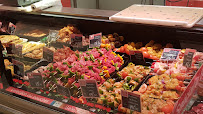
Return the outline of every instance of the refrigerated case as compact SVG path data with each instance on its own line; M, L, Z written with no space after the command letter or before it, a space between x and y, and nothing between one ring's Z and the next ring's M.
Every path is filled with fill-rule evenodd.
M34 12L25 12L15 8L8 7L2 6L0 9L0 19L14 23L16 27L15 35L19 36L21 38L25 38L31 41L39 41L45 38L49 34L49 30L59 30L68 25L71 24L78 28L83 35L86 36L101 32L106 35L113 33L117 33L126 39L121 43L125 44L129 42L142 42L145 44L152 40L163 45L169 43L173 44L174 48L182 49L187 48L193 48L198 51L202 51L203 33L202 34L203 26L203 21L201 20L192 28L171 27L163 26L149 25L129 23L119 22L114 22L107 19L118 11L109 11L101 10L85 9L61 8L53 7L42 11ZM86 105L80 102L79 98L63 96L60 93L50 92L47 90L42 90L35 88L31 88L26 85L28 81L23 81L18 77L12 77L10 71L3 69L3 55L1 55L1 70L3 73L1 77L1 80L3 87L1 90L1 94L6 95L5 98L15 96L14 100L18 98L21 100L30 102L37 107L46 107L51 110L55 110L62 113L107 113L107 112L114 113L116 109L97 104L95 107L91 100L87 101ZM26 64L32 66L38 66L34 63L39 63L43 66L48 65L47 61L40 60L36 60L16 57L17 60L22 61L26 61ZM41 33L40 37L33 36L29 36L28 33L31 34L36 31ZM64 45L69 46L68 43L62 44L57 43L52 46L60 46ZM25 109L30 110L28 106L25 106ZM7 57L7 59L11 61L11 58ZM7 34L6 32L1 34ZM5 102L1 103L4 104ZM34 110L30 111L33 112Z

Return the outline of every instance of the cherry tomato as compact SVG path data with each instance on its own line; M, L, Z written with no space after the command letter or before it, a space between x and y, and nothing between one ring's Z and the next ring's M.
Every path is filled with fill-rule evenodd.
M180 75L175 77L178 78L176 79L183 81L184 81L185 77L186 76L182 76Z
M120 52L123 53L125 53L125 49L122 45L120 48Z
M165 106L161 108L161 111L165 113L166 114L168 114L172 112L173 110L173 106L169 105L165 105Z
M183 81L179 81L179 85L182 86L184 86Z
M147 51L143 51L143 54L144 58L149 58L150 56L150 55Z
M128 44L125 44L124 47L126 50L128 46Z
M127 72L123 72L122 75L122 77L124 80L127 75L128 77L128 73Z
M128 49L127 50L126 48L125 53L129 55L129 53L130 53Z
M149 50L145 47L143 47L142 46L141 51L147 51Z
M181 86L176 86L176 90L179 91L181 91Z

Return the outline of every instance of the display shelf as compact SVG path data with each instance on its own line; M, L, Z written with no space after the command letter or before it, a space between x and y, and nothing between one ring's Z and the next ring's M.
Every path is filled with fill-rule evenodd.
M30 62L32 58L15 57L14 53L10 58L1 56L2 79L3 87L0 91L7 96L15 96L15 98L20 98L30 102L40 107L47 107L47 110L56 110L60 113L116 113L130 113L134 112L121 106L122 97L119 91L121 89L138 94L146 95L144 85L151 87L150 81L153 75L161 76L166 75L166 78L170 78L177 87L165 88L167 81L162 81L159 89L163 90L161 94L168 91L171 94L175 94L177 98L169 95L172 99L170 106L174 106L173 114L177 111L181 112L191 97L197 85L195 82L203 76L202 72L203 66L199 65L195 61L201 62L202 53L200 53L202 44L202 27L195 27L188 29L177 27L171 27L142 24L136 24L121 22L115 22L107 20L106 17L108 17L114 12L99 11L98 15L96 10L91 10L73 9L69 11L65 10L52 12L53 8L38 12L26 12L20 11L14 8L12 9L0 7L0 17L7 21L15 21L17 28L15 35L28 39L28 41L43 41L47 43L45 36L47 38L50 30L59 30L59 35L61 39L53 42L46 45L52 56L54 61L47 61L44 59L32 60L33 64L28 64L24 61ZM100 48L89 49L89 44L75 49L70 47L70 42L71 34L83 34L87 39L90 35L102 32ZM89 98L85 99L82 95L80 85L77 79L95 79L98 85L100 98ZM191 63L192 69L182 65L184 55L189 56L185 53L184 48L193 48L192 46L184 47L179 43L189 41L192 39L196 49L194 57L190 62L194 59L194 63ZM25 76L21 77L17 76L18 72L12 76L12 63L11 58L16 59L25 64L26 68L30 65L32 68L25 71ZM173 53L165 52L164 48L171 48L173 47L179 49L174 62L158 60L163 56L167 56L174 57ZM157 92L155 96L162 105L155 111L160 112L161 110L168 102L167 98L160 99ZM56 84L66 87L64 89L70 89L70 97L65 93L59 93ZM23 34L32 34L36 29L45 34L40 37L30 37ZM145 106L141 110L145 113L153 111ZM35 78L41 76L40 80L32 82L28 78ZM180 76L170 76L175 72L180 73ZM5 61L6 69L4 67L3 59L10 59ZM42 89L41 85L41 81L45 85ZM33 70L36 74L29 75ZM197 42L201 46L196 46ZM155 98L148 97L150 100ZM63 47L64 43L67 47ZM190 35L195 36L191 38ZM58 42L63 41L62 44ZM86 44L90 43L86 41ZM142 61L142 64L138 61ZM11 70L7 70L9 67ZM187 99L185 102L183 99ZM118 46L115 45L117 42ZM192 89L192 91L187 92Z

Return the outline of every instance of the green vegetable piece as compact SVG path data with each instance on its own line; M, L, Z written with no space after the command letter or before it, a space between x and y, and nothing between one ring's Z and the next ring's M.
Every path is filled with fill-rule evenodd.
M129 83L132 78L131 77L127 77L127 83Z
M132 70L130 70L130 74L133 74Z
M113 91L113 87L111 87L106 90L108 91Z
M78 80L80 76L76 70L76 74L75 72L76 76L75 74L75 80Z
M133 91L136 87L138 85L133 85L135 86L132 86L131 90Z
M52 72L49 73L50 76L54 76L54 73Z
M107 105L107 99L106 99L103 97L99 98L103 101L103 104Z
M94 62L95 62L95 59L93 55L91 53L90 58L90 60Z
M100 92L98 93L103 94L103 91L101 90L98 91Z
M100 53L100 56L104 55L99 51L97 51Z
M57 68L56 69L57 73L62 74L64 72L62 71Z
M108 102L108 106L112 108L114 107L114 102Z
M70 65L66 62L61 63L63 64L66 65Z
M88 66L88 69L91 70L92 70L93 66Z
M90 60L86 57L84 57L85 61L86 61Z
M139 78L136 78L133 80L139 83Z
M116 97L115 100L118 104L119 102L117 98Z
M68 65L69 68L72 68L72 65Z
M125 83L124 82L123 87L125 90L129 90L130 88L128 84L129 83Z
M73 73L69 68L69 77L71 77L76 73Z
M149 110L149 107L147 105L147 110Z
M149 67L145 66L144 67L145 69L149 69Z
M84 75L81 75L81 79L84 79Z
M116 97L116 94L114 93L110 95L114 95L112 96Z
M117 73L118 76L121 77L121 75Z
M103 76L103 72L102 72L98 74L100 75L98 76Z
M87 55L90 55L88 54L90 53L86 52Z
M76 53L75 55L79 58L79 54Z
M101 66L96 67L99 69L101 69Z

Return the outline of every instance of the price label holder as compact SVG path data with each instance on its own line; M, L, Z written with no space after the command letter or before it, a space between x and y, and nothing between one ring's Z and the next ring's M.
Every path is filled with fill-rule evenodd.
M100 97L97 84L96 80L88 79L90 80L80 79L79 78L79 82L81 89L83 97L88 98L99 98Z
M99 33L95 34L89 36L89 41L90 43L89 48L91 48L100 47L101 45L102 33Z
M32 88L44 88L44 83L42 82L44 82L42 77L41 74L42 73L27 73L29 79L30 85Z
M161 60L166 61L174 61L178 58L179 52L182 50L180 49L166 48L165 48L164 47L163 55L162 53Z
M16 26L12 23L10 21L8 27L7 32L10 34L14 34L16 30Z
M59 35L59 31L55 30L49 30L48 41L49 42L55 42L60 36Z
M15 74L20 77L24 77L24 63L21 62L17 60L13 59L12 60L12 61L14 69L14 74Z
M67 88L57 84L57 92L68 97L70 97L71 96L69 88Z
M83 37L83 35L81 34L71 34L71 46L74 47L82 47Z
M129 52L130 56L130 59L133 63L139 65L137 64L141 65L145 65L145 62L144 57L142 51L134 51L130 50Z
M190 68L192 64L193 57L196 51L195 49L190 49L186 48L185 55L184 53L183 66L184 66L188 68Z
M14 50L13 49L14 53L15 54L20 57L22 57L22 51L23 45L12 45L12 46Z
M138 94L137 94L123 90L121 90L122 102L122 106L131 110L138 111L136 112L141 112L141 108L142 110L141 105L141 96Z
M0 20L0 29L2 26L2 22Z
M43 58L49 62L53 62L53 60L54 52L48 48L47 47L43 47Z

